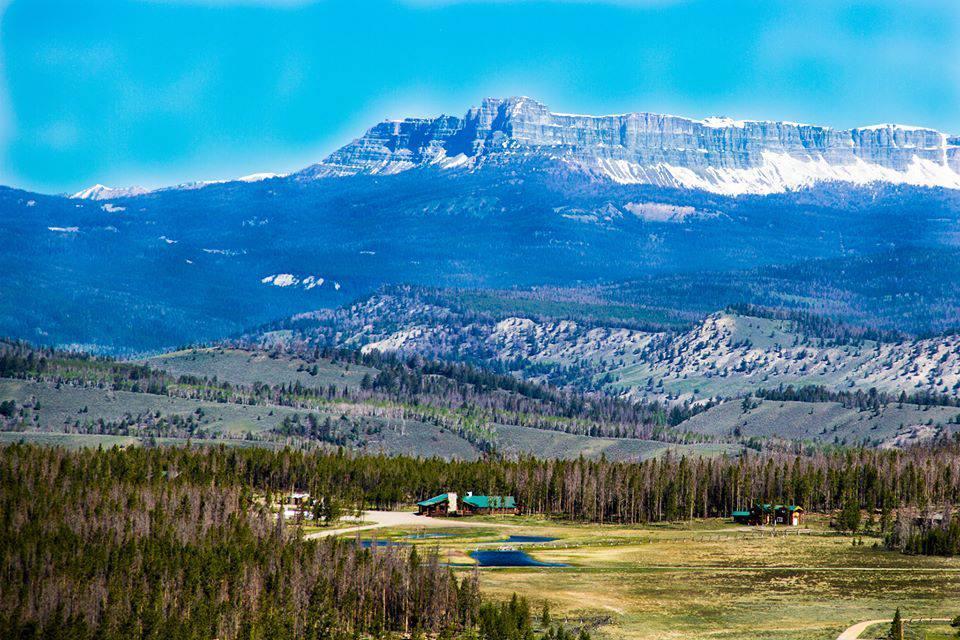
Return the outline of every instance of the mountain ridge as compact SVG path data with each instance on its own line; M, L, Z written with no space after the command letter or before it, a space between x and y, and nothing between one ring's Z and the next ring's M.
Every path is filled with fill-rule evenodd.
M462 117L447 115L384 120L319 162L288 175L294 181L360 175L392 175L413 169L430 167L448 170L480 170L487 164L500 165L531 157L554 163L554 170L579 172L595 180L699 190L727 195L784 193L826 181L864 185L877 182L960 189L960 138L926 127L898 124L877 124L846 129L776 120L741 120L723 116L699 119L651 112L633 112L600 116L552 112L545 104L525 96L508 98L486 98ZM230 180L202 181L152 190L140 187L112 188L97 184L70 197L103 200L137 196L165 189L195 188L227 182L245 182L289 177L285 174L259 173Z
M960 189L960 148L952 136L932 129L903 125L874 125L846 130L789 122L748 120L714 117L701 120L646 112L601 116L553 113L546 105L526 97L502 99L488 98L461 118L443 115L433 119L415 118L384 121L319 163L293 175L300 178L321 178L360 174L389 175L424 166L437 166L443 169L476 169L487 163L509 162L512 157L535 155L597 179L623 184L647 184L663 187L694 189L729 195L778 193L828 181L868 184L879 182Z
M729 397L780 385L823 386L837 392L854 391L960 396L960 335L952 333L930 338L850 332L856 328L827 323L824 319L731 309L715 312L698 321L673 326L634 328L615 317L586 321L568 316L550 317L520 311L496 313L473 311L438 292L396 287L341 309L299 314L275 329L250 334L239 344L269 349L281 344L302 349L316 346L358 349L365 354L375 351L409 357L462 360L577 389L589 388L644 401L701 402L714 397Z

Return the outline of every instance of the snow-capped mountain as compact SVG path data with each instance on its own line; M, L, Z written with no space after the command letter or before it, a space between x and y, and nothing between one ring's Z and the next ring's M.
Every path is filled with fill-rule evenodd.
M77 192L69 196L71 199L92 200L108 200L126 197L130 197L149 193L148 189L137 186L121 188L116 188L110 187L100 184L96 184L92 186Z
M138 186L115 188L97 184L77 192L68 197L72 199L93 200L110 200L138 196L158 191L179 190L191 190L203 188L211 185L238 182L253 183L271 179L285 177L286 174L267 172L260 172L229 180L202 180L179 184L171 187L164 187L153 190Z
M552 113L547 106L529 98L485 99L479 108L470 109L464 117L409 118L382 122L317 164L295 174L299 179L368 174L389 175L429 165L446 169L475 170L483 166L533 158L556 162L599 179L622 184L648 184L664 187L700 189L726 195L779 193L827 181L867 184L877 182L960 189L960 139L928 128L889 124L843 130L789 122L735 120L728 118L696 119L649 113L597 116Z
M782 193L828 181L861 185L880 183L960 189L960 138L927 128L895 124L872 125L846 130L791 122L740 120L724 117L697 119L643 112L602 116L553 113L543 104L525 97L487 99L461 117L411 118L384 121L318 163L291 175L297 180L365 175L390 175L418 168L470 171L538 160L563 171L572 171L600 181L699 190L727 195ZM107 200L152 193L143 187L113 188L98 184L70 196L76 199ZM227 182L255 182L288 177L284 174L261 172L234 179L192 182L160 190L194 189Z

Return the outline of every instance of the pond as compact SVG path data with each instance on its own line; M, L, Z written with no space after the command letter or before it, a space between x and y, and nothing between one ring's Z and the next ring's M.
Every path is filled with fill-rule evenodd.
M423 533L411 534L403 537L407 539L431 539L446 538L455 537L461 534L438 532L434 532L430 533Z
M408 546L408 543L397 542L389 540L383 540L363 539L358 541L363 548L383 547Z
M541 543L554 541L558 538L541 536L517 535L512 535L503 542L508 543Z
M521 567L525 566L542 567L562 567L570 565L559 563L547 563L536 560L524 551L514 550L475 550L468 555L476 561L479 566L486 567Z

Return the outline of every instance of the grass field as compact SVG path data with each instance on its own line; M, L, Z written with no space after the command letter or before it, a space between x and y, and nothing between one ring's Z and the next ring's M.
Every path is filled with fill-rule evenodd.
M0 432L0 445L16 443L21 443L60 447L68 449L141 446L148 442L152 445L163 446L216 446L220 445L240 447L253 446L275 448L283 447L282 443L264 442L225 438L193 439L164 437L148 439L130 436L101 435L96 434L53 433L47 432L34 431L30 432Z
M33 411L37 425L47 430L65 429L76 422L117 421L129 414L135 416L159 411L163 415L179 414L185 416L201 408L205 414L200 424L210 431L238 435L249 432L265 431L279 424L285 416L295 412L286 407L238 405L177 398L157 395L90 388L63 386L59 388L52 384L6 379L0 379L0 399L13 399L20 403L36 400L40 402L40 409Z
M25 443L76 449L87 447L95 448L99 447L108 448L115 446L125 447L139 445L139 440L135 437L103 435L32 432L0 432L0 445L24 442Z
M370 452L430 457L477 459L482 451L459 433L426 421L402 418L402 409L378 404L331 404L309 409L275 405L251 405L186 399L178 397L14 379L0 379L0 401L11 399L29 411L25 420L6 428L25 433L46 433L99 432L98 421L117 422L127 417L195 415L199 421L198 438L240 440L251 436L269 446L287 443L294 447L304 445L302 440L288 439L271 432L289 416L311 413L339 425L349 447ZM364 375L376 375L375 369L326 361L310 364L296 358L230 349L212 348L185 350L157 356L146 362L173 375L189 375L238 384L289 384L297 381L308 387L324 389L329 385L358 387ZM722 444L678 445L648 440L589 437L547 430L503 424L496 425L494 439L497 449L503 453L575 458L581 455L620 460L638 460L659 456L669 450L686 455L714 455L739 452L743 447ZM88 440L98 445L110 440L59 439L46 435L36 437L36 442L67 443L75 447ZM163 438L157 443L179 443L177 439ZM130 440L120 440L117 444L131 444ZM167 431L165 435L186 435Z
M311 373L313 365L299 359L285 356L271 357L267 354L220 348L206 348L177 351L161 355L145 360L151 367L164 370L174 376L187 375L202 376L242 384L252 384L256 382L271 384L289 384L297 382L309 387L325 388L331 384L343 387L358 388L365 374L376 376L377 370L362 366L334 364L326 361L318 361L316 374Z
M957 640L959 631L944 622L918 622L907 621L904 626L904 640ZM890 624L885 624L870 625L860 636L863 640L886 640L887 634L890 630Z
M719 436L730 435L737 429L744 437L757 436L856 444L866 439L876 443L889 440L900 432L926 425L951 423L960 413L956 407L904 405L891 404L880 409L877 413L849 408L834 402L817 403L758 400L758 406L744 412L739 401L727 402L682 422L678 429Z
M247 434L261 435L280 424L284 417L308 412L275 405L241 405L91 388L64 386L20 380L0 379L0 400L13 399L21 405L38 401L41 408L31 411L31 428L41 432L70 432L76 422L117 421L127 415L135 416L155 413L186 416L202 408L201 426L211 435L231 439L243 438ZM643 459L663 454L667 449L688 454L707 455L738 451L739 447L723 445L668 445L661 442L625 439L596 438L510 425L500 425L497 429L497 444L502 451L552 456L575 457L581 455L597 457L603 453L610 459ZM370 432L352 445L369 451L428 457L433 456L475 459L481 454L472 444L456 433L416 420L378 416L361 416L353 419ZM67 443L76 446L88 441L82 438L58 439L47 433L35 441L54 444ZM340 419L341 412L334 410L312 411L322 418ZM177 443L176 439L159 439L159 443ZM96 446L110 440L88 440ZM120 439L115 444L130 444L129 440Z
M619 438L606 438L569 434L562 432L534 429L511 425L496 425L496 441L501 450L510 452L520 451L544 457L566 458L573 459L582 454L586 457L599 457L602 453L608 460L632 460L653 458L665 454L668 450L681 455L705 456L718 455L725 453L734 454L741 452L743 447L731 444L672 444L659 441Z
M439 548L444 559L455 564L470 563L469 550L499 545L507 535L520 533L556 537L556 542L522 546L537 560L570 564L564 568L484 568L480 573L482 589L492 597L509 597L514 591L528 597L537 611L547 599L554 615L596 625L595 637L642 639L831 640L850 625L860 621L890 617L898 606L906 617L944 618L960 614L960 559L913 557L872 547L873 539L865 538L865 546L853 546L851 537L828 531L823 518L815 519L805 529L775 536L718 520L696 521L692 524L633 527L570 524L530 517L477 519L478 526L486 520L519 524L519 529L449 529L450 537L409 539L410 530L380 530L376 535Z

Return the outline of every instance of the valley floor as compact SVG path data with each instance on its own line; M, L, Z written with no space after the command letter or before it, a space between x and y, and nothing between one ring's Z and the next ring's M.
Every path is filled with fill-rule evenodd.
M733 525L724 520L701 520L683 524L630 527L565 523L535 517L450 520L445 528L442 520L379 529L363 536L441 547L442 556L465 571L474 564L469 552L505 548L524 549L537 561L570 565L565 567L481 568L481 587L487 594L507 598L515 592L526 596L537 613L546 600L553 615L594 629L595 637L646 640L667 638L753 640L757 638L791 640L833 640L852 625L869 620L889 619L898 606L907 618L944 618L960 614L960 559L905 556L873 545L880 539L864 536L864 546L853 546L854 537L831 532L824 518L812 518L810 524L799 530L761 530ZM506 536L520 534L557 538L547 543L519 544L506 542ZM497 530L488 525L506 523L520 525L519 529ZM419 531L423 538L410 538Z

